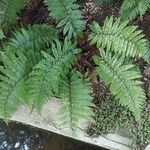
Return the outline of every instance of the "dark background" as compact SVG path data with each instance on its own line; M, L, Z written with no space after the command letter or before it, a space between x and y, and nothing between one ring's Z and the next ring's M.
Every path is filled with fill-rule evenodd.
M45 131L35 128L17 123L12 122L7 124L5 123L1 120L0 123L0 150L106 150L106 149L98 147L85 143L78 141L59 135L49 132Z

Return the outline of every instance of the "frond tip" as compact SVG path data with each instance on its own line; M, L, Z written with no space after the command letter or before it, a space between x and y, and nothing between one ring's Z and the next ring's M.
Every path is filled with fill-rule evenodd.
M59 116L62 128L63 127L65 127L71 129L72 132L75 133L78 123L79 120L82 119L87 119L87 120L91 119L92 115L92 112L90 106L93 106L92 102L92 98L90 94L92 93L92 92L89 81L87 79L83 80L82 78L79 78L77 71L73 70L69 75L64 78L60 87L59 93L61 100L61 108L60 108L58 116Z
M83 18L79 9L79 5L78 4L77 5L75 0L44 0L45 4L47 5L50 12L51 12L50 15L55 19L56 19L58 29L59 28L64 28L63 31L64 35L68 35L71 39L71 37L75 37L81 34L82 32L85 28L85 21L84 23Z
M106 85L110 86L110 90L112 93L112 94L116 96L116 99L118 99L120 104L129 108L130 111L133 112L134 116L135 116L136 120L139 120L141 115L142 106L144 101L146 98L143 89L139 86L143 83L139 82L141 81L135 80L141 77L139 72L135 70L134 65L122 65L124 60L125 59L122 57L115 56L117 55L111 56L111 53L105 53L107 54L103 54L102 58L95 56L94 59L95 63L98 65L96 69L97 73L102 79L106 84Z
M116 53L125 55L126 56L132 56L130 57L140 56L138 57L144 56L148 49L147 46L147 41L142 33L143 32L139 30L138 31L136 26L128 26L128 21L122 22L119 17L114 23L112 16L111 18L107 18L105 19L103 27L99 27L101 26L97 23L95 21L91 26L92 33L89 35L90 44L97 44L97 48L105 49L108 51L112 50L113 51Z

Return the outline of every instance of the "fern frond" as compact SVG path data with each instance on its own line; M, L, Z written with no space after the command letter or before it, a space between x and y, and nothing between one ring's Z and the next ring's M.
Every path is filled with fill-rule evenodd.
M80 49L74 47L76 46L74 45L66 38L63 45L62 45L57 39L56 44L52 44L51 51L52 49L52 55L47 54L49 53L43 52L42 53L44 57L44 58L40 63L36 65L34 69L30 75L30 79L28 80L29 86L29 91L34 104L38 111L41 111L42 106L46 100L49 96L52 96L52 93L58 93L58 89L61 78L64 74L68 72L68 69L70 69L75 61L76 59L76 54L80 52Z
M127 0L124 0L120 10L120 14L122 19L125 20L129 19L131 20L136 18L138 14L139 15L140 15L141 20L143 16L148 9L150 9L150 1L148 0L129 0L131 1Z
M17 14L24 6L27 0L0 0L0 28L5 29L7 30L11 24L13 24L15 22L17 15Z
M15 32L13 37L11 38L7 44L6 50L12 47L14 47L11 49L22 51L20 52L25 53L27 50L32 49L37 50L41 50L41 48L45 48L45 47L50 45L50 43L54 41L54 40L58 38L57 33L57 31L51 26L49 26L45 24L43 25L38 25L30 26L26 28L23 27Z
M76 36L80 35L85 28L85 21L84 23L83 18L79 9L79 5L78 4L77 5L75 0L45 0L44 2L48 7L49 11L51 11L50 15L55 19L58 23L57 27L60 28L64 27L63 31L64 35L68 35L71 39L72 36L76 37Z
M60 94L61 102L61 107L58 114L60 120L60 124L63 128L64 127L71 129L71 130L74 134L77 128L78 122L81 119L85 119L89 120L91 118L92 114L92 112L90 106L93 106L92 101L92 96L90 95L92 92L91 88L90 83L88 80L88 79L83 80L82 78L79 78L78 74L74 69L69 75L64 77L64 80L62 80L62 85L61 83L59 94Z
M0 66L0 115L2 115L5 119L9 118L16 109L21 102L22 100L22 95L24 92L24 87L25 81L28 76L29 72L29 66L28 61L25 56L23 56L20 52L17 56L13 54L9 53L10 54L3 54L3 60L4 66Z
M124 60L125 59L122 57L115 56L117 55L111 56L111 53L108 52L108 53L102 55L102 58L98 57L95 56L94 59L95 63L99 66L96 69L97 73L102 79L106 84L106 85L110 86L110 90L112 93L112 94L116 96L116 99L118 99L120 104L129 108L130 111L133 112L134 115L137 121L138 119L139 121L140 117L143 103L146 98L143 89L139 86L143 83L139 82L141 81L135 80L141 77L140 73L138 71L134 70L134 65L122 65Z
M110 19L108 18L105 19L103 27L99 27L101 26L97 23L95 21L91 27L92 32L89 37L90 43L91 44L97 44L97 48L105 49L108 51L112 50L113 51L116 53L125 55L126 56L133 56L131 57L140 56L140 57L145 55L144 54L147 52L147 41L148 40L144 39L144 34L141 33L143 32L139 30L138 31L136 26L128 26L128 21L122 23L120 19L117 19L114 23L112 16Z

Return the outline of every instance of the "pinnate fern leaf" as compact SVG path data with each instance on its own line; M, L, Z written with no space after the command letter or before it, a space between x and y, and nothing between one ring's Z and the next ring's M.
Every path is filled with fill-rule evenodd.
M28 81L29 85L29 92L35 106L40 113L42 106L50 95L51 97L53 93L58 93L58 88L61 80L61 76L62 78L66 72L67 73L68 71L72 66L76 59L76 54L80 52L80 49L77 48L66 38L63 45L62 45L57 39L55 44L53 43L51 48L52 52L52 55L49 54L43 51L42 53L44 57L44 59L36 65L32 72L31 71L30 77Z
M27 0L0 0L0 27L1 29L5 29L7 30L11 24L13 24L15 22L17 15L17 14L24 6Z
M148 49L147 46L147 41L142 33L143 32L139 30L138 31L136 26L128 26L128 21L123 22L119 19L118 19L114 22L112 17L110 18L106 18L104 22L104 24L101 28L100 25L97 23L95 21L91 27L92 32L89 37L90 43L92 44L96 44L98 49L99 48L101 49L105 49L108 51L113 51L118 54L122 54L122 55L135 57L136 56L144 56Z
M71 39L71 37L75 37L81 34L82 32L85 28L85 21L84 23L83 18L79 9L79 5L78 4L77 5L75 0L44 0L45 4L47 5L50 12L51 12L50 15L56 20L58 24L57 25L58 28L64 28L63 31L64 35L68 35Z
M115 55L111 57L111 53L107 52L109 53L103 53L102 58L101 58L97 56L94 57L94 60L97 65L96 72L97 70L97 73L102 79L106 84L106 85L110 86L110 90L112 93L112 94L116 96L116 98L122 106L124 106L128 107L131 112L133 112L134 116L135 116L136 120L139 120L140 119L142 107L144 102L146 98L144 92L144 90L140 87L142 83L142 82L138 80L141 76L139 72L135 70L134 65L122 65L124 60L124 58L123 57L119 57Z
M45 24L41 25L37 25L29 26L26 28L23 27L15 32L13 37L11 38L7 44L6 51L8 48L8 50L12 48L10 47L14 47L11 49L22 51L22 53L26 53L26 51L30 49L37 50L41 50L39 49L44 48L50 46L50 42L51 43L56 39L58 38L57 33L57 31L52 27L54 26L49 26Z
M93 106L92 102L92 98L91 94L92 92L89 80L88 79L84 79L79 77L77 71L74 70L66 76L64 78L62 81L59 91L59 93L61 100L61 106L58 115L60 120L60 124L62 128L63 127L71 129L71 132L75 133L75 132L77 128L78 122L80 119L84 119L88 120L91 119L92 113L90 106Z
M24 85L29 73L29 66L28 61L25 56L21 55L23 54L16 55L12 54L8 53L10 54L3 54L3 60L4 66L0 66L0 108L0 115L4 117L3 118L7 119L7 118L11 117L12 113L14 112L21 102L23 97L22 96L24 92Z
M131 19L129 20L135 19L139 14L140 16L141 20L142 19L144 14L145 14L148 9L150 9L150 1L148 0L129 0L131 1L127 0L124 0L119 13L120 13L122 19L124 20Z

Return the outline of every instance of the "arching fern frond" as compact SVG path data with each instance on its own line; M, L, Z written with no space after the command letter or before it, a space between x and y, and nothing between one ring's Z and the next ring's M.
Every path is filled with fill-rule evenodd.
M0 66L0 115L2 115L5 119L9 118L16 109L21 102L22 100L22 95L24 92L24 85L29 73L29 66L28 61L25 56L23 56L20 52L20 54L16 56L16 55L8 53L10 54L3 54L3 60L4 66Z
M45 0L44 2L48 7L49 11L51 11L50 15L58 22L57 28L62 28L63 26L64 30L63 31L64 35L68 35L71 38L73 36L75 37L81 34L85 27L85 21L84 23L83 18L79 9L79 5L78 4L77 5L75 0Z
M127 0L124 0L120 10L120 14L122 19L125 20L129 19L131 20L136 18L138 14L139 15L140 15L141 20L143 16L148 9L150 9L150 1L148 0L129 0L131 1Z
M8 29L10 25L14 23L16 19L17 14L24 6L27 0L0 0L0 28L3 29Z
M76 54L80 52L80 49L77 48L66 38L63 45L58 41L56 41L56 44L52 44L51 51L52 49L52 55L47 54L49 53L43 52L42 53L44 57L44 58L40 63L36 65L34 69L30 75L30 77L28 81L29 87L29 92L33 101L34 104L38 111L41 111L42 106L46 100L50 95L51 97L53 93L58 93L58 89L60 82L62 76L64 76L64 74L68 72L68 69L70 69L75 61L76 59Z
M54 41L54 40L58 38L57 33L57 31L51 26L49 26L45 24L41 25L36 25L30 26L26 28L23 27L15 32L13 37L11 38L7 44L6 50L7 52L7 49L11 49L11 46L13 50L15 46L15 50L20 49L18 50L22 52L23 53L27 52L25 51L31 49L40 50L41 48L45 48L45 47L50 45L50 43Z
M91 27L92 32L89 37L90 43L93 44L97 44L97 48L105 49L108 51L112 50L113 51L116 53L125 55L126 56L133 56L131 57L140 56L144 56L148 49L147 46L147 41L142 33L143 32L139 30L138 31L136 26L128 26L128 21L122 23L120 19L117 19L114 23L112 16L110 19L108 18L105 19L103 27L99 27L101 26L97 23L95 21Z
M64 77L64 80L62 80L62 83L60 87L59 93L60 97L61 105L58 115L58 116L60 120L60 125L61 127L65 127L71 129L71 130L74 134L77 128L78 122L81 119L87 119L87 120L91 119L92 113L90 106L93 106L92 101L92 97L91 95L92 91L89 80L87 79L80 78L75 70L73 70L70 74Z
M129 108L130 111L133 112L134 116L135 116L136 120L139 120L141 115L142 106L144 101L146 98L144 92L144 90L139 86L142 84L138 79L141 77L139 72L135 70L134 65L122 65L124 60L125 59L122 57L115 56L117 55L111 56L111 53L108 52L108 53L102 55L102 58L95 56L94 59L95 63L99 66L96 69L97 73L102 79L106 84L106 85L110 86L110 90L112 93L112 94L116 96L116 99L118 99L120 104Z

